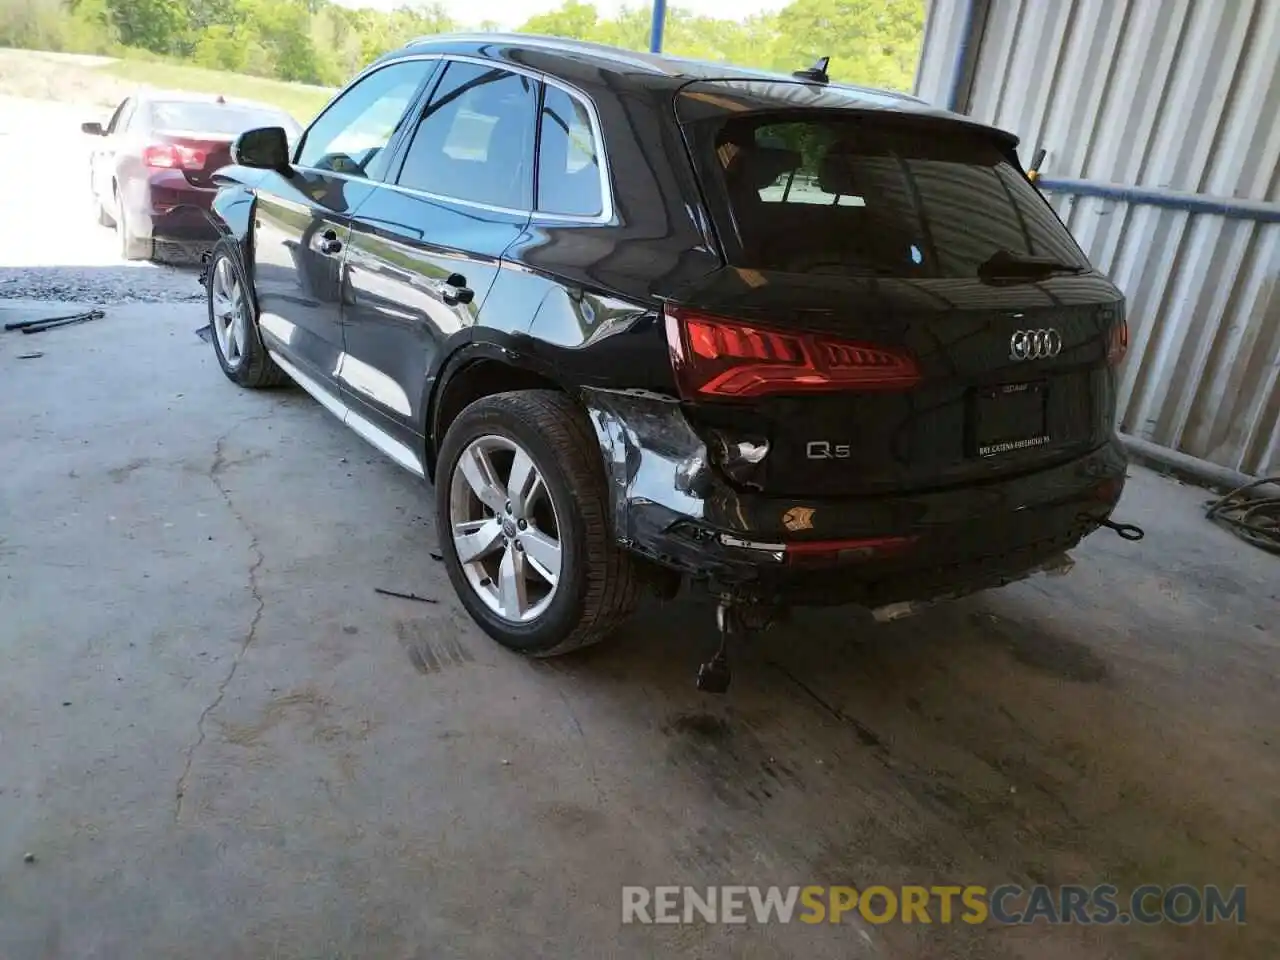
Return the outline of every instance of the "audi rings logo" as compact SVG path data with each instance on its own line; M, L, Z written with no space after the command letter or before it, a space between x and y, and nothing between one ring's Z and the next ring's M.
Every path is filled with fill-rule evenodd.
M1034 330L1021 330L1014 333L1010 340L1010 358L1018 361L1053 358L1060 354L1063 344L1062 336L1055 328Z

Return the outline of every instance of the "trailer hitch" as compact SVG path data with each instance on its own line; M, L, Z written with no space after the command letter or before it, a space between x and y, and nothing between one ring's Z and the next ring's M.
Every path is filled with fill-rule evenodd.
M696 681L697 689L706 693L723 694L728 690L732 676L729 659L731 638L736 637L739 643L746 642L786 618L788 610L729 591L719 597L716 613L716 623L719 636L718 648L712 658L699 666Z
M1145 535L1144 529L1136 525L1127 523L1118 523L1109 519L1101 522L1101 526L1105 527L1112 530L1123 539L1132 542L1136 542L1141 541Z

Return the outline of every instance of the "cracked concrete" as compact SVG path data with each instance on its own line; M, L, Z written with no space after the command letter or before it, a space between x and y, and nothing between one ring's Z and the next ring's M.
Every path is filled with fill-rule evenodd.
M874 628L846 610L802 613L736 656L734 687L725 699L697 694L692 671L714 646L710 607L694 599L647 607L613 642L564 660L532 663L499 650L465 618L436 559L429 490L376 454L300 391L240 392L217 371L198 306L110 307L104 321L40 335L41 360L16 361L31 339L0 334L0 952L2 958L601 957L783 958L1271 960L1280 927L1265 892L1280 885L1276 681L1280 668L1277 561L1200 519L1203 493L1136 470L1121 514L1150 531L1137 547L1106 535L1089 539L1069 577L1038 580ZM622 884L1104 883L1248 884L1249 926L1089 928L845 925L621 927ZM374 594L379 586L439 599L430 605Z
M258 572L265 559L257 538L234 503L231 492L221 481L221 473L228 466L223 449L230 435L230 430L217 438L208 476L226 502L228 508L248 536L252 561L248 569L248 584L255 606L241 645L222 681L218 684L215 697L201 712L196 725L197 737L186 752L186 760L175 788L174 821L180 820L187 781L195 754L206 739L205 722L220 704L243 658L253 641L266 604L258 587ZM252 417L241 421L240 426L266 417Z

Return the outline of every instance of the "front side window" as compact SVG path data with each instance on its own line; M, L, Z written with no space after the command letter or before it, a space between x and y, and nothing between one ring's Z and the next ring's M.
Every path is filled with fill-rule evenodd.
M297 160L300 166L374 179L384 175L389 157L386 149L403 121L423 79L433 66L429 61L402 61L380 69L366 76L343 93L312 125L306 133Z
M439 196L515 210L531 208L537 83L528 77L496 68L456 61L450 62L415 132L398 181L400 185Z
M540 120L540 146L539 151L537 209L545 213L591 217L601 215L603 208L600 168L600 145L596 142L586 106L563 90L547 85Z

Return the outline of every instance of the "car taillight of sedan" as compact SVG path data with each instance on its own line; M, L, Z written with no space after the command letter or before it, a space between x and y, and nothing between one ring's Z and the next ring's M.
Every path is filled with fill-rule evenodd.
M165 143L146 146L141 153L144 165L150 168L167 169L202 170L206 164L207 154L207 147L202 145L179 143Z

